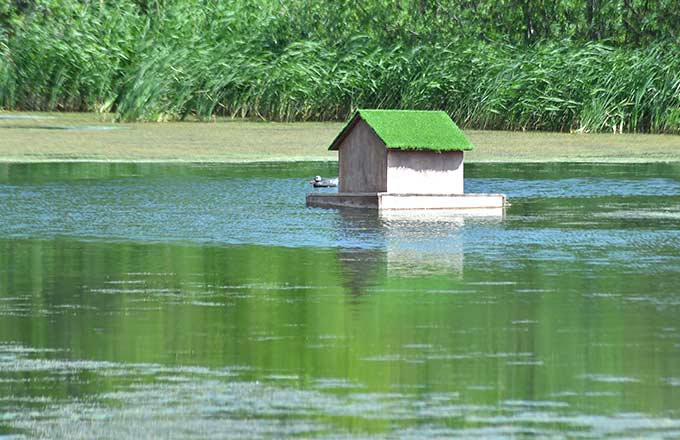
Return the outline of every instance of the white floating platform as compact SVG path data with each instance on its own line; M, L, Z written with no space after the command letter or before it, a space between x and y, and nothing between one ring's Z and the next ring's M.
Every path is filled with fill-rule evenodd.
M306 197L306 205L312 207L332 208L337 207L365 208L383 210L445 209L475 210L484 209L497 209L507 206L506 197L502 194L408 194L379 192L377 193L309 193Z

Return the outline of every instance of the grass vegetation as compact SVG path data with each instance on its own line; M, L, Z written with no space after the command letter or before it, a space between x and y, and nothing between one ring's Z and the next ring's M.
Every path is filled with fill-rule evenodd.
M238 162L273 161L332 161L337 159L337 153L327 151L327 147L342 127L343 123L327 122L282 123L221 119L212 122L122 123L111 126L111 119L89 113L53 113L33 114L39 119L5 119L23 115L0 113L0 162L69 162L73 161L156 162ZM476 147L465 155L467 162L680 162L680 136L643 134L594 134L488 131L466 130L465 134Z
M473 149L472 145L461 130L452 121L445 112L439 111L389 110L366 110L360 109L357 113L374 131L382 140L387 148L404 150L415 149L427 149L441 151L461 150L466 151ZM348 125L354 120L354 116Z
M76 0L12 0L0 9L0 107L17 110L113 112L118 121L183 120L187 118L237 117L282 121L344 121L355 108L445 109L461 127L470 129L680 133L680 14L672 1L614 0L606 3L587 0L529 1L513 4L491 0L476 2L409 0L394 2L371 0L359 2L328 0L253 1L167 0L80 1Z

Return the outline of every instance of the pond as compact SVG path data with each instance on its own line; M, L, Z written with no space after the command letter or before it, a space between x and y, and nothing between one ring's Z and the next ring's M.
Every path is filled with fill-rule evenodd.
M312 175L333 175L334 165L322 163L218 165L56 163L0 165L0 436L61 438L352 437L426 438L431 437L625 437L668 438L680 435L680 165L474 164L467 167L466 192L506 193L512 204L502 216L470 216L443 213L379 214L368 211L309 209L303 205Z

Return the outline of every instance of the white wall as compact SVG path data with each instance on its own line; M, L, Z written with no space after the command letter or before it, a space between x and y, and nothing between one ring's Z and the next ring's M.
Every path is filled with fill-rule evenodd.
M444 152L388 150L387 155L387 185L386 192L391 193L414 194L464 194L463 151Z

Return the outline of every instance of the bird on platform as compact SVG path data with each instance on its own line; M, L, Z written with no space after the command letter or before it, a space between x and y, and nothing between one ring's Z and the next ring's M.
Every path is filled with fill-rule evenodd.
M338 185L338 178L321 178L323 177L317 175L308 183L312 184L314 187L337 187Z

